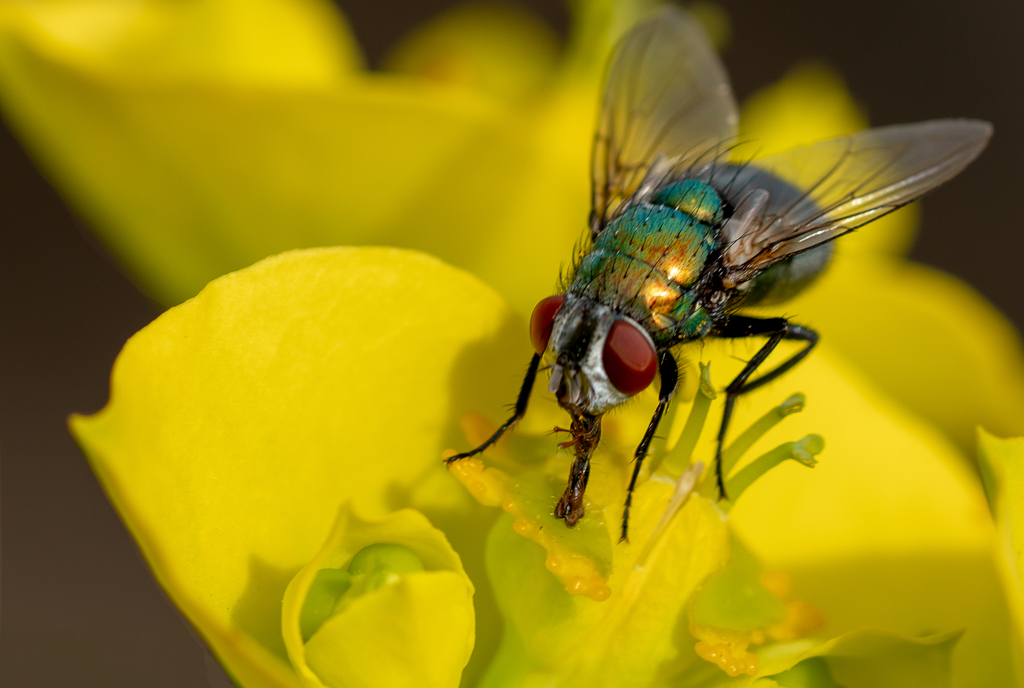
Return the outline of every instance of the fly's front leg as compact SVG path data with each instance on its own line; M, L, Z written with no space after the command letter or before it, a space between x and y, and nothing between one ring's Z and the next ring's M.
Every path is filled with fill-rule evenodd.
M573 435L573 443L575 454L566 489L555 506L554 515L558 518L564 519L567 527L573 527L584 515L583 500L590 474L590 458L600 440L601 430L601 416L570 412L572 416L570 431Z
M529 365L527 372L522 384L515 406L514 414L503 424L483 443L470 451L454 455L445 459L445 464L449 465L458 460L471 457L481 453L489 447L496 443L504 433L517 423L525 414L538 370L541 359L541 354L534 354Z
M723 338L742 338L754 336L768 336L768 340L748 362L741 372L727 387L722 420L718 436L715 465L716 477L720 500L728 498L725 487L725 478L723 474L722 455L724 442L736 399L740 396L774 380L791 369L808 355L820 339L818 334L809 328L792 324L783 318L764 319L742 316L732 316L725 324L716 329L713 335ZM750 377L783 339L805 341L807 346L771 370L752 380Z
M678 381L678 364L670 352L666 351L661 354L659 362L659 375L661 379L661 387L659 397L659 402L645 434L635 452L634 459L634 468L628 488L623 512L620 541L628 541L628 523L632 497L641 468L643 462L661 419L676 389Z

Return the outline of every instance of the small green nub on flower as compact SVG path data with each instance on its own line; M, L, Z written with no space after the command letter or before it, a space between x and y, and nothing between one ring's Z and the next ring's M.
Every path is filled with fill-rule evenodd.
M282 609L282 632L289 659L307 686L314 688L369 688L373 686L446 688L457 683L474 645L473 587L445 536L420 513L406 508L375 520L363 520L347 505L341 508L335 525L319 553L295 575L285 592Z
M300 625L303 641L307 641L328 618L343 611L353 600L384 585L396 582L404 575L424 571L423 561L409 547L388 543L376 543L363 548L354 555L347 569L329 568L319 570L307 594L300 617Z
M347 570L330 568L320 570L310 587L303 605L300 617L300 629L303 642L307 641L334 612L339 599L350 589L352 582L352 576Z
M386 543L377 543L366 547L356 553L348 567L348 571L354 576L364 575L379 579L381 583L390 582L390 577L424 570L423 561L410 549L401 545Z

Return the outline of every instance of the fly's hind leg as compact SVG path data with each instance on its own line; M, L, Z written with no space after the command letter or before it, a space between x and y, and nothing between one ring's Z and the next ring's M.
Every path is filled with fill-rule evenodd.
M635 452L634 459L634 468L627 492L623 513L621 529L620 542L628 541L628 527L629 515L633 494L643 461L649 448L661 419L676 389L678 381L678 366L677 362L670 352L666 351L661 354L659 362L659 375L661 379L661 387L659 395L659 402L645 434Z
M532 358L523 381L515 406L513 415L504 423L483 443L470 451L454 455L445 459L445 464L449 465L461 459L468 458L479 454L497 442L505 432L511 428L525 415L541 359L541 354L534 354Z
M765 319L742 316L732 316L725 324L716 329L714 336L725 338L742 338L756 336L768 336L768 340L748 362L741 372L727 387L722 420L717 440L716 461L716 478L720 499L727 499L722 461L723 446L736 399L740 396L774 380L791 369L808 355L820 339L816 331L790 323L784 318L773 318ZM752 380L749 379L782 340L794 340L806 342L806 346L788 359L769 371Z

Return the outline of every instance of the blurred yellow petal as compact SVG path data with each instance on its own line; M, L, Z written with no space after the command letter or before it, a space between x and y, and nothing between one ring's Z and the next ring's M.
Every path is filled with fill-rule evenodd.
M282 617L284 640L293 665L310 686L335 688L423 686L455 688L474 645L472 587L456 554L443 535L419 513L408 509L395 512L375 522L362 521L347 505L341 508L338 519L322 550L293 578L284 595ZM344 609L325 619L304 643L299 621L308 592L321 571L339 571L356 557L381 543L407 551L421 570L400 575L390 572L378 585L353 599ZM385 558L377 563L387 571Z
M954 674L960 682L978 681L978 685L1009 685L1010 659L1009 622L990 553L995 537L978 481L954 447L938 433L895 404L848 365L826 344L780 381L739 401L736 424L742 427L755 409L764 409L763 398L800 388L809 398L805 411L784 421L786 437L817 431L827 438L827 447L813 471L788 461L757 481L731 511L732 524L743 542L771 568L791 574L794 594L822 611L827 622L820 634L837 635L864 626L881 627L912 636L968 628L954 657ZM776 429L752 448L752 454L769 449L780 438ZM745 358L751 355L741 346L714 346ZM729 361L715 360L719 377ZM707 436L704 441L704 456L713 450Z
M740 123L741 139L753 141L757 146L757 157L765 157L824 140L851 134L868 127L867 116L848 91L840 75L832 68L822 63L806 62L795 66L778 82L766 87L749 97L742 105ZM911 205L864 227L842 241L840 249L847 252L903 254L910 248L918 222L919 212L916 205Z
M980 462L991 509L995 518L998 538L995 556L997 569L1009 603L1010 613L1014 622L1015 659L1018 678L1024 677L1024 575L1024 475L1024 438L1000 439L979 428L978 435Z
M338 88L259 87L243 84L210 86L190 80L171 83L137 81L118 71L92 71L43 49L9 27L0 36L0 86L11 121L57 184L151 295L169 305L195 294L209 279L289 248L337 244L393 244L425 250L487 278L523 312L528 312L536 295L552 288L562 262L585 227L588 198L587 165L591 125L596 91L584 86L564 89L526 109L509 112L486 99L461 90L439 91L398 77L364 77Z
M43 53L91 71L157 81L194 80L272 86L316 86L334 83L359 66L361 59L346 21L324 0L195 0L187 3L170 0L7 0L0 5L0 28L9 36L17 35Z
M975 425L981 424L1002 435L1024 434L1024 353L1020 338L1006 318L972 289L955 278L931 268L909 262L840 254L818 284L786 306L786 311L795 321L814 324L824 341L871 378L872 382L907 408L932 422L972 457Z
M802 662L783 673L770 676L780 686L792 688L936 688L953 686L950 669L952 653L961 633L955 632L919 638L910 638L889 632L872 629L860 629L805 650L809 642L803 641L776 648L762 655L766 672L776 670L774 663L791 664L796 654ZM801 665L815 667L817 671L801 671Z
M393 249L321 249L284 254L216 280L196 298L167 312L127 342L114 368L110 404L96 416L72 418L72 428L115 507L120 512L158 580L234 676L245 686L297 685L281 636L280 601L289 582L323 547L340 505L349 501L367 518L377 518L397 508L415 507L447 533L472 579L485 581L482 542L494 516L474 502L446 472L439 456L461 436L455 420L471 409L497 407L520 380L517 367L494 366L494 360L527 361L529 349L522 323L512 318L498 297L469 276L424 255ZM485 584L477 599L483 662L496 641L498 616Z
M868 127L867 117L847 90L841 76L833 69L822 63L810 62L799 64L786 73L781 80L753 94L743 103L740 124L742 137L753 139L759 143L758 156L765 157L824 140L853 133Z
M554 77L559 50L558 40L553 31L537 18L514 6L475 4L457 6L416 29L399 44L385 64L388 70L431 81L463 86L509 101L515 101L535 93Z
M555 281L560 265L585 227L589 194L587 176L591 123L595 121L596 78L566 78L564 85L517 109L507 109L481 94L458 88L440 88L397 76L367 75L327 84L302 77L272 81L233 77L215 85L182 67L185 77L173 79L142 78L118 61L82 61L59 34L13 19L11 12L0 14L0 94L11 122L54 181L149 293L166 305L182 301L216 276L289 248L337 244L395 244L424 250L484 275L524 313ZM159 27L169 41L188 42L191 28L167 21ZM79 2L73 6L90 19L110 10ZM208 28L210 40L230 41L230 36Z

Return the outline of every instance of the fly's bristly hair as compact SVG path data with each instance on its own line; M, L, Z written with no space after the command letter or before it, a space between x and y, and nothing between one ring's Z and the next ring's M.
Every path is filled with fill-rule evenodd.
M723 196L733 196L733 186L743 173L746 172L753 162L760 154L764 147L759 145L746 157L743 162L730 164L730 171L733 172L732 178L726 185L719 189ZM740 146L752 142L738 142L730 151L738 150Z
M573 282L583 260L593 248L593 242L589 228L583 232L578 240L574 244L572 258L567 267L564 263L561 267L557 283L557 293L567 293Z
M671 183L678 180L691 178L711 182L723 160L727 161L733 152L749 142L736 136L720 140L704 149L699 155L691 156L689 153L680 157L679 162L672 167L665 178L665 184Z

